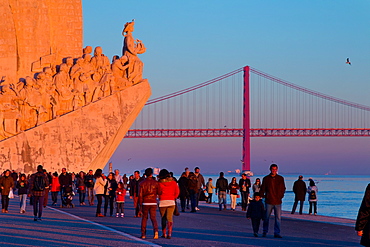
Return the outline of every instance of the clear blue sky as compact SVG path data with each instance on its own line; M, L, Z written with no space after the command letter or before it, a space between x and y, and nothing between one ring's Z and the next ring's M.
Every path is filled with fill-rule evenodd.
M350 101L370 106L370 14L370 1L295 1L250 1L244 0L228 1L154 1L83 0L84 30L84 45L102 46L105 54L110 57L121 53L123 38L121 34L124 23L135 18L135 28L134 37L143 41L148 51L140 56L145 65L144 76L150 80L154 98L159 96L192 86L247 65L307 88ZM370 138L252 138L252 170L256 173L264 173L268 171L268 165L273 161L280 165L280 173L316 173L321 174L326 172L359 174L370 173ZM125 139L112 158L114 165L120 166L122 171L131 172L135 169L143 169L149 166L165 167L176 172L182 171L185 166L200 166L203 172L217 172L240 167L241 149L241 140L237 138L220 139ZM345 65L346 57L351 58L352 66Z

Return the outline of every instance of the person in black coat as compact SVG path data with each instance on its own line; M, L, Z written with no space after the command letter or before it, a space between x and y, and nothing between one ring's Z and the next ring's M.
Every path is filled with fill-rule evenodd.
M258 237L258 233L260 225L261 220L264 220L265 215L265 211L263 201L262 203L261 198L259 192L255 192L254 195L254 200L250 201L246 215L247 219L251 219L253 231L255 237Z
M181 210L183 212L185 212L186 200L189 196L188 185L188 179L185 172L183 172L179 180L178 179L178 184L180 192L179 197L180 198Z
M296 210L298 204L298 200L300 203L300 207L299 214L302 214L304 201L305 201L305 197L307 189L306 186L305 182L303 181L303 177L301 174L296 182L295 180L293 187L293 191L295 195L295 201L292 209L291 214L294 214Z
M364 246L370 246L370 194L370 184L368 184L360 207L359 210L355 226L355 230L357 231L358 236L361 236L361 239L360 244Z

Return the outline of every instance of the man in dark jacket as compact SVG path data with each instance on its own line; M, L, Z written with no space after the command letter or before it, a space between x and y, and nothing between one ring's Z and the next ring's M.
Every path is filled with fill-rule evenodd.
M246 211L248 203L249 193L249 188L251 187L251 183L250 180L244 172L242 175L242 177L239 181L239 187L241 195L242 207L242 211Z
M150 214L150 218L153 226L154 234L154 239L158 239L158 224L156 220L157 198L159 191L159 185L157 181L153 177L153 169L148 167L145 171L146 179L139 184L139 205L142 213L141 230L141 238L144 239L146 238L146 229L148 217L148 213Z
M139 184L144 180L142 179L144 178L140 177L140 173L139 171L135 171L134 173L134 177L130 182L130 199L133 199L134 203L135 212L135 216L133 217L139 217L139 206L138 202L139 190Z
M37 220L41 221L45 191L45 189L49 188L49 183L47 175L44 172L43 167L44 166L40 165L37 168L37 172L32 175L31 176L29 186L29 196L33 196L34 221L38 221Z
M219 211L223 210L222 209L222 205L224 205L224 210L226 210L226 195L228 191L228 182L226 178L224 178L224 173L220 171L220 175L216 182L216 195L218 195Z
M303 215L302 214L304 201L305 201L305 197L307 190L307 188L305 182L303 181L303 177L301 174L296 182L295 180L293 187L293 191L295 195L295 201L292 209L291 214L294 214L296 210L297 204L298 206L298 200L300 203L300 207L299 214Z
M265 198L266 208L266 215L265 219L263 223L263 237L265 237L268 231L269 225L269 219L273 209L275 215L274 236L276 238L282 238L280 234L281 216L281 209L282 199L286 190L284 178L278 174L278 166L275 164L270 164L270 174L264 177L262 183L261 187L260 192L261 197Z
M88 200L90 206L93 205L94 205L94 177L93 170L89 170L89 172L85 177L84 182L87 188Z
M368 184L360 207L359 210L355 226L355 230L357 231L358 236L361 236L361 240L360 244L364 246L370 246L370 184Z
M72 187L72 177L71 175L67 173L66 168L62 168L62 172L59 176L59 180L61 191L61 195L62 207L66 206L65 198L64 198L63 194L64 194L67 187Z

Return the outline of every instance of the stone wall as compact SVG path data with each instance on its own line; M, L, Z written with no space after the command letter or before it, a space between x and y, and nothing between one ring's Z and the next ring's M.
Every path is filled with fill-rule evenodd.
M61 63L62 59L69 56L74 57L78 57L82 51L82 7L81 0L65 0L61 1L49 0L0 0L0 13L2 20L0 27L0 78L6 76L7 80L11 82L16 82L20 78L27 76L31 76L36 72L40 72L43 68L55 63Z

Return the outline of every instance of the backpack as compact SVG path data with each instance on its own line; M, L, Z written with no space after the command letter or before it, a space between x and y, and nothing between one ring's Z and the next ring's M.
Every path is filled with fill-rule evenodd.
M315 190L311 190L309 193L309 199L311 200L315 200L316 198L316 194Z
M33 190L36 191L44 191L45 187L46 187L45 182L44 176L40 175L36 175L34 181L34 185Z

